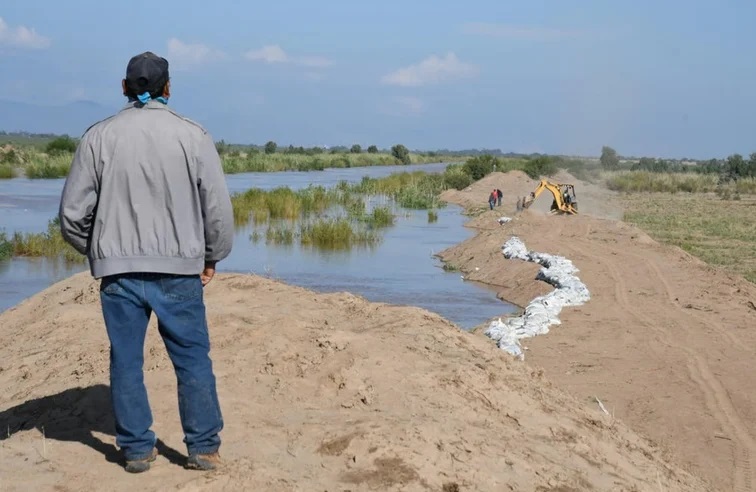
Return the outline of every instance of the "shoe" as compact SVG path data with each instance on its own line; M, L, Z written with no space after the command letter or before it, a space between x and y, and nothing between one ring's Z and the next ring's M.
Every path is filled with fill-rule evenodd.
M145 472L149 470L151 465L150 464L156 460L157 454L157 449L153 448L150 456L144 459L138 460L127 460L126 463L125 470L130 473L140 473Z
M187 461L187 468L197 470L208 471L217 469L221 464L221 459L218 451L208 454L190 454Z

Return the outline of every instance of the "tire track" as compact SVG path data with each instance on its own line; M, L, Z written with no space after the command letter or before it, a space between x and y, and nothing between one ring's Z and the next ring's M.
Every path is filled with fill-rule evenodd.
M626 251L618 252L609 247L592 243L592 257L606 267L615 286L614 294L621 308L643 325L656 333L667 347L684 351L688 356L690 361L687 368L691 380L700 388L707 406L715 419L723 429L726 429L732 441L734 450L732 478L734 490L741 492L751 491L754 484L752 462L752 456L756 455L756 442L750 434L748 427L740 418L727 392L713 373L704 358L692 348L674 344L668 329L663 328L633 307L627 295L628 290L622 275L613 264L614 260L599 250L608 250L612 256L628 255L638 260L652 272L667 293L668 299L672 294L671 288L659 269L651 260ZM581 251L574 244L562 243L564 247L573 252ZM563 225L557 229L560 235L563 230ZM580 238L585 242L590 241L584 236ZM591 227L587 226L585 234L589 233ZM676 304L671 302L677 309L682 310Z
M688 364L688 372L691 379L700 389L704 397L705 403L714 418L722 428L726 429L732 440L734 449L732 477L734 490L738 492L746 492L751 491L752 477L751 457L754 452L754 446L745 426L738 416L727 393L713 374L703 358L695 351L687 347L674 345L668 330L660 327L632 306L627 296L627 289L621 275L611 263L610 259L603 256L598 257L608 269L617 286L615 290L617 298L623 309L645 326L650 328L660 336L666 345L670 348L674 347L685 352L695 364Z
M677 301L677 297L674 293L673 289L669 282L655 261L639 255L631 251L626 251L621 253L623 253L633 257L649 267L649 269L663 289L669 303L679 312L687 318L697 322L697 317L692 315L679 305ZM724 337L728 339L730 343L739 348L753 354L753 350L746 344L742 343L741 339L727 329L716 317L711 317L714 318L708 320L707 325L713 328ZM620 253L610 248L607 248L618 254Z

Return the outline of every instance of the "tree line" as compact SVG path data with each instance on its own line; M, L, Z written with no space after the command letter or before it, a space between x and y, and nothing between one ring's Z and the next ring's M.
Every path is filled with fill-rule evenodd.
M756 152L750 154L748 160L740 154L733 154L724 159L712 159L704 161L678 160L644 157L632 160L626 159L624 164L615 149L604 145L601 152L600 163L605 170L621 170L644 171L664 173L681 173L690 172L702 174L717 174L725 181L743 178L756 178Z
M343 146L325 147L316 146L312 147L307 147L290 145L287 147L279 147L275 141L268 141L263 146L251 145L240 145L228 144L222 140L216 143L216 148L220 155L238 155L243 151L248 154L254 154L263 153L268 155L275 154L303 155L312 156L326 153L335 154L359 154L363 153L363 149L361 145L355 144L350 147ZM390 148L390 154L404 164L411 164L410 150L402 144L396 144ZM369 154L377 154L382 151L375 145L371 145L365 150ZM422 155L426 155L432 157L438 154L435 152L423 152Z

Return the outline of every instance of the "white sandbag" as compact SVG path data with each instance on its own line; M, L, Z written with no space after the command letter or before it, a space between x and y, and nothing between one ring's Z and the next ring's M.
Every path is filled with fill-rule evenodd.
M547 282L555 287L554 291L534 299L530 302L521 316L503 320L499 319L491 323L485 333L490 338L496 341L498 347L521 359L525 359L520 343L520 339L548 333L550 326L562 324L558 317L563 307L582 305L590 299L590 294L587 288L575 274L579 271L572 262L564 257L529 251L523 242L514 235L502 247L502 253L508 259L519 259L540 264L542 266L536 278Z

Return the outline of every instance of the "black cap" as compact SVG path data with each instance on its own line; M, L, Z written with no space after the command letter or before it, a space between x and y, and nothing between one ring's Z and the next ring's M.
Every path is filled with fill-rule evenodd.
M158 56L151 52L145 52L131 58L127 66L125 79L127 88L135 93L135 95L140 95L147 92L152 94L161 91L169 79L169 65L166 59Z

